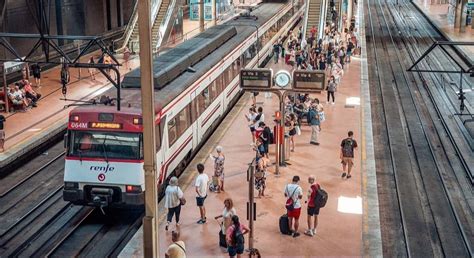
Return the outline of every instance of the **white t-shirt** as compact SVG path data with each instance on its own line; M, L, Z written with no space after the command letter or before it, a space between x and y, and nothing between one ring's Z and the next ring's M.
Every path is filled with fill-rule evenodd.
M303 195L302 187L296 184L290 183L285 188L285 190L284 190L287 196L287 198L292 198L294 202L294 208L301 208L301 203L299 197Z
M198 193L199 191L198 197L206 197L207 195L207 190L209 179L208 175L204 173L202 173L197 176L195 184L195 187L198 187Z
M255 121L254 128L258 128L260 123L260 122L264 122L264 115L263 113L261 114L257 114L254 119L255 119L256 123ZM258 116L260 116L258 120L256 120Z
M165 208L173 208L178 206L179 204L180 206L180 199L183 198L183 193L179 186L174 186L168 185L165 191Z

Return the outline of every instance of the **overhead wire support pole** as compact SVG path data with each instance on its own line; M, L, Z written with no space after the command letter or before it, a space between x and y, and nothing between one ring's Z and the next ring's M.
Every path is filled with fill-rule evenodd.
M155 133L155 119L154 96L152 52L151 39L151 5L150 0L138 0L138 17L139 33L141 76L142 117L143 121L143 136L144 158L145 190L145 216L143 219L143 242L144 256L149 258L160 257L159 252L159 245L157 229L157 218L158 214L157 197L157 183Z

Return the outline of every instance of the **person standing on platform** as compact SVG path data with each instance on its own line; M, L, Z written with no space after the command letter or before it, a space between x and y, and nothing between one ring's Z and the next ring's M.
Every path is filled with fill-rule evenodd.
M93 81L95 80L94 69L95 68L88 68L88 70L89 74ZM88 63L91 64L95 64L95 61L93 56L91 56Z
M252 138L252 143L255 143L255 125L254 120L257 115L256 111L254 107L250 107L252 108L249 108L249 113L245 115L246 120L247 119Z
M220 191L224 191L224 168L225 156L222 151L224 150L221 146L217 146L216 148L217 156L211 155L209 156L213 159L214 163L214 175L217 179L218 182L217 189L216 193L220 193Z
M327 103L328 105L330 101L330 97L332 97L332 103L330 104L335 104L335 93L337 89L337 84L334 76L331 76L326 88L327 92Z
M3 153L4 151L4 144L6 136L5 135L4 124L6 120L4 116L2 115L0 115L0 153Z
M349 130L348 134L348 138L342 140L341 144L341 148L340 157L343 169L343 172L341 176L342 178L346 177L347 179L351 178L351 171L354 164L353 162L354 156L354 150L358 147L357 143L353 138L353 132ZM347 174L346 171L346 166L347 168Z
M308 191L308 198L307 205L308 203L307 212L307 220L308 230L304 232L307 235L312 237L316 234L316 230L318 223L318 218L320 207L317 207L314 201L317 194L320 186L316 183L314 175L310 175L308 179L308 183L310 184L310 188Z
M273 55L275 64L277 64L279 60L280 52L280 45L278 41L274 43L273 48Z
M317 108L314 104L310 106L308 113L308 121L311 127L311 131L312 129L310 144L316 145L320 145L318 141L318 136L320 129L320 121L318 112Z
M204 173L204 165L200 163L197 165L197 169L199 174L196 179L195 186L195 190L197 194L196 199L197 205L199 208L200 214L200 218L197 222L198 224L202 224L206 223L206 212L204 204L204 202L207 196L207 191L209 180L209 179L208 175Z
M167 222L165 228L167 232L170 224L171 224L173 216L175 216L176 224L176 228L178 229L180 224L179 223L180 217L181 207L185 202L184 196L182 191L178 185L178 177L172 177L169 182L169 184L166 188L165 193L165 206L168 210L167 217Z
M35 79L36 87L41 87L41 68L38 63L34 63L31 67L32 72L33 76Z
M172 234L172 239L173 243L169 246L165 254L165 258L186 258L186 249L185 244L184 242L180 240L180 232L178 231L173 231Z
M250 232L249 228L243 224L242 225L239 221L239 217L237 215L233 215L235 216L232 216L232 225L227 229L226 234L226 241L227 239L229 257L233 258L234 257L240 258L244 251L244 246L245 242L244 235Z
M291 183L286 186L284 192L285 197L288 198L287 203L288 214L289 222L289 228L291 233L293 237L297 237L301 234L298 232L299 224L299 219L301 212L301 204L300 200L303 198L303 193L302 189L299 185L300 180L299 176L294 176ZM292 204L292 210L288 209L288 204L290 201Z
M223 239L225 240L225 235L229 227L233 224L232 221L232 217L236 215L236 211L233 205L233 200L230 198L228 198L224 200L224 208L221 215L216 216L215 219L217 220L221 218L222 218L222 222L220 222L221 230L219 233L220 237L222 236L224 237ZM227 247L226 241L222 244L220 239L220 246L225 247Z

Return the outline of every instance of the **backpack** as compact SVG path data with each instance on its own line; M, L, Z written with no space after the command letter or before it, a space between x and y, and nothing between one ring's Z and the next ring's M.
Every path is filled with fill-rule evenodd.
M348 138L344 140L343 149L342 147L343 156L346 157L352 157L353 155L353 140L349 138Z
M296 187L293 192L288 198L286 202L286 205L285 206L288 211L290 211L294 210L295 201L293 200L293 196L296 191L299 188L297 187ZM287 188L288 190L288 185Z
M324 190L319 186L316 194L313 201L316 207L317 207L321 208L325 206L327 202L328 196L327 192Z
M233 241L236 246L243 245L244 245L245 241L244 236L241 230L240 231L240 226L239 228L235 228L234 230L235 232Z

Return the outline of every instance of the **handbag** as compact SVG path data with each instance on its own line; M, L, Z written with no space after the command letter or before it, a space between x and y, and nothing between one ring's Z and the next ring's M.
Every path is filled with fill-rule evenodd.
M183 195L183 197L179 199L180 203L180 205L185 205L186 203L186 199L184 197ZM177 185L176 188L177 186L177 191L179 191L179 187Z
M293 192L289 197L286 202L285 208L286 206L287 211L291 211L295 209L294 208L295 203L293 199L293 196L296 191L299 188L297 187L296 187ZM288 190L288 185L287 188Z

